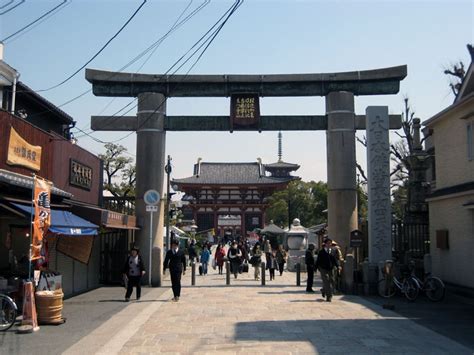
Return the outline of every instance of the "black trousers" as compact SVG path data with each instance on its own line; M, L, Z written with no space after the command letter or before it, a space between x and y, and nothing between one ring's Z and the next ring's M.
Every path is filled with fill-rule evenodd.
M313 286L314 274L314 266L310 265L307 265L307 284L306 291L311 291Z
M170 274L172 286L174 297L180 297L181 285L181 276L182 272L180 270L179 272L175 271L170 271Z
M136 287L136 297L138 300L141 296L141 276L128 276L128 284L126 293L125 298L130 298L131 295L133 291L133 287Z
M286 263L279 263L278 266L280 274L281 275L282 275L284 268L284 264Z
M275 276L275 268L270 268L269 271L270 276L270 280L273 280Z

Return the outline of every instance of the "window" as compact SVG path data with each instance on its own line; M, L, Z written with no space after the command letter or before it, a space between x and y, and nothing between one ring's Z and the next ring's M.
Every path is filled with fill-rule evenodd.
M474 160L474 121L472 121L467 124L467 154L468 160Z

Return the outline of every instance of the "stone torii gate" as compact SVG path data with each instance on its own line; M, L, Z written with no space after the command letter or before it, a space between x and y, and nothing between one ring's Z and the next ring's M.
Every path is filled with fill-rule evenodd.
M86 69L86 78L93 86L93 93L97 96L122 97L138 97L137 115L120 117L92 116L91 129L98 131L137 131L137 168L136 215L141 229L137 234L137 241L145 261L149 260L150 217L145 211L143 196L147 190L153 189L163 193L166 131L213 131L250 130L231 127L229 116L166 116L166 99L172 97L228 97L234 94L249 93L264 97L297 96L326 96L326 115L282 116L261 116L258 131L283 130L327 130L328 219L329 235L336 239L346 251L350 251L349 244L350 232L358 228L355 146L355 129L367 129L366 119L382 120L385 131L401 128L401 115L388 115L388 110L367 110L367 116L354 115L354 95L382 95L398 93L400 82L407 74L406 65L383 69L338 73L275 75L159 75L112 72ZM157 233L161 220L155 217L152 229L154 236L152 282L154 286L161 286L163 236ZM371 242L380 252L371 258L374 263L387 257L387 234ZM378 200L378 209L383 202L386 217L387 199ZM379 137L378 131L374 131L374 137Z

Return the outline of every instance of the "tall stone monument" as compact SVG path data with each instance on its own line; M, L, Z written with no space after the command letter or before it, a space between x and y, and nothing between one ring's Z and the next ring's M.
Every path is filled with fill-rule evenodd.
M389 122L388 107L384 106L372 106L366 108L367 146L368 188L368 207L369 259L369 263L376 263L383 262L391 258L392 249L391 244L391 209L390 186L390 157L389 134Z

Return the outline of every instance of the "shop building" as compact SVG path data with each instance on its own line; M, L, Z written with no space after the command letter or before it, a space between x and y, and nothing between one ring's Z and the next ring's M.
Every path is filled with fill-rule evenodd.
M28 273L28 258L30 239L32 189L34 182L33 174L52 182L51 197L52 225L46 237L48 269L61 273L63 291L66 297L98 287L102 283L117 282L120 278L120 270L130 245L133 241L136 221L134 216L103 208L102 193L102 161L96 156L72 142L69 130L74 126L74 119L20 82L13 69L0 59L0 73L3 80L0 84L0 93L2 97L0 113L0 275L8 278L17 277L24 278Z

